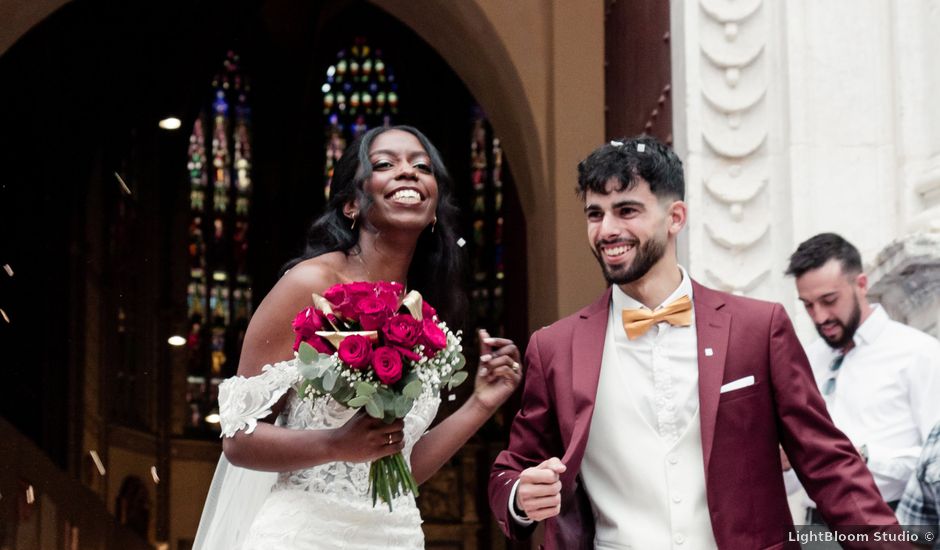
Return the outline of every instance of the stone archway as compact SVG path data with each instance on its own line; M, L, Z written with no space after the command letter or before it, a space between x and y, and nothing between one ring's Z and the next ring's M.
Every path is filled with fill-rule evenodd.
M529 99L531 92L525 86L507 48L488 15L477 0L456 2L373 0L373 3L407 25L432 46L463 80L472 94L483 107L498 134L502 137L505 150L517 181L521 201L526 213L532 212L535 205L534 195L547 190L538 188L546 183L541 146L533 146L540 134Z
M68 0L5 0L0 3L0 18L4 23L0 28L0 55L2 55L25 34L31 29L68 2Z

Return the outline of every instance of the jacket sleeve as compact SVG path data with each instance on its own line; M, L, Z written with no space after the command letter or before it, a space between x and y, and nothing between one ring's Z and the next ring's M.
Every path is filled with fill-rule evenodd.
M539 332L535 332L530 340L525 357L525 383L520 409L512 424L508 447L498 455L491 470L488 488L490 506L500 527L509 538L517 540L529 537L538 523L522 526L509 515L509 498L515 483L524 469L535 466L553 456L561 457L563 453L552 398L545 375L545 370L539 350Z
M816 384L808 361L789 319L781 305L775 303L771 320L770 349L770 369L779 425L781 443L800 481L830 526L884 526L897 525L897 519L882 498L868 469L847 437L832 423Z

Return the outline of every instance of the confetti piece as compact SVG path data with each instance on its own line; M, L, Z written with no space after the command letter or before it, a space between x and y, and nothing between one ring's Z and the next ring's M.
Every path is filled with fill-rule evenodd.
M464 247L466 243L465 239L461 237L457 241L458 246L462 248L463 247Z
M159 476L158 475L156 466L152 466L150 470L151 475L153 480L155 484L159 484L160 480Z
M9 325L10 321L10 320L6 312L1 308L0 309L0 316L1 314L3 318Z
M455 401L456 399L456 395L454 394L450 394L448 397L448 401Z
M26 494L26 498L27 504L33 504L35 501L35 494L33 486L31 484L27 486Z
M645 152L645 144L641 143L637 144L637 150L640 154L641 153Z
M102 462L98 454L95 450L91 450L90 453L91 457L94 462L97 469L100 475L105 476L106 471Z
M8 264L4 264L3 268L10 277L14 277L14 272L10 265Z
M122 189L127 195L131 195L131 191L125 182L117 172L113 172L118 181Z

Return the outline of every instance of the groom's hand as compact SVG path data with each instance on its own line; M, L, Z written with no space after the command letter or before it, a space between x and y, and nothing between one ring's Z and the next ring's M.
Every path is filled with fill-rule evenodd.
M557 458L553 457L535 467L526 469L521 473L515 497L517 510L522 510L529 519L540 521L560 514L561 499L560 495L561 489L560 474L566 470L566 466Z

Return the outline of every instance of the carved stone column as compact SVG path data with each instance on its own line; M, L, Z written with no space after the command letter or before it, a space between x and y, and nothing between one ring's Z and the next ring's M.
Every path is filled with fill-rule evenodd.
M775 71L774 5L760 0L698 0L673 3L674 68L676 112L676 146L686 165L687 200L690 206L687 262L694 276L709 286L735 293L770 297L778 294L778 277L770 277L780 263L771 244L774 240L789 240L789 204L776 200L771 209L772 186L786 186L786 181L772 181L782 144L779 134L771 134L774 120L781 119L780 97L770 92L781 79Z

